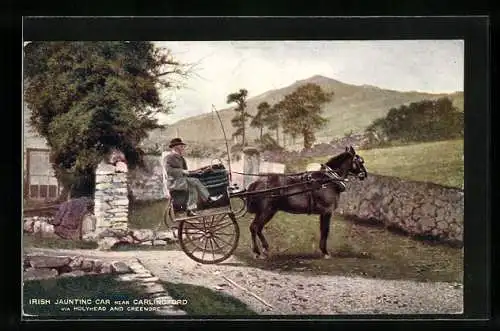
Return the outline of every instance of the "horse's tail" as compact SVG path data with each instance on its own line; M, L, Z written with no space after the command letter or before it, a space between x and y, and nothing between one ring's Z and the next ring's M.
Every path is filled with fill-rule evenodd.
M257 205L258 199L255 197L257 196L248 195L246 199L246 206L247 212L254 213L258 212L257 211ZM248 192L254 191L257 185L258 185L258 181L253 181L255 182L250 183L247 189L247 193Z

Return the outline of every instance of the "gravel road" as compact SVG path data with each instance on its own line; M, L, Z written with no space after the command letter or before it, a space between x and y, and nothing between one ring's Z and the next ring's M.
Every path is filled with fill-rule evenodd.
M252 309L260 314L311 314L315 315L352 314L461 314L463 310L463 289L460 284L446 283L429 283L410 281L378 280L374 279L322 275L314 276L297 273L291 273L263 270L247 266L233 257L220 265L201 265L190 259L181 251L135 251L107 252L83 250L56 250L61 254L78 254L126 261L139 261L154 275L165 281L191 284L206 287L229 294L244 302ZM265 304L242 289L233 285L225 277L261 298ZM47 249L31 249L31 251L47 252Z

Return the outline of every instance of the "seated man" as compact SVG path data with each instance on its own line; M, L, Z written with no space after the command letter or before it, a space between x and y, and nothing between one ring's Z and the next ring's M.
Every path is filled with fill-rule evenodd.
M169 147L173 151L167 155L165 159L165 166L168 178L168 190L184 190L188 191L187 212L187 216L196 216L194 211L197 207L198 198L200 197L203 202L209 201L214 202L224 197L222 195L211 197L206 187L205 187L198 178L186 177L191 172L187 170L187 165L183 155L186 144L179 138L173 138L170 143Z

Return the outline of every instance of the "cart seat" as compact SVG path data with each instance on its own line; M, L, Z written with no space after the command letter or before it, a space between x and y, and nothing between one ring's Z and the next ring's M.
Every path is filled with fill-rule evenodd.
M229 185L229 180L227 171L222 167L218 167L204 173L198 174L190 174L189 177L198 178L207 189L211 196L223 195L224 197L215 204L206 204L198 203L198 209L203 209L222 206L229 205L228 189ZM188 190L172 190L171 193L174 211L178 212L181 211L185 211L187 207L188 195Z

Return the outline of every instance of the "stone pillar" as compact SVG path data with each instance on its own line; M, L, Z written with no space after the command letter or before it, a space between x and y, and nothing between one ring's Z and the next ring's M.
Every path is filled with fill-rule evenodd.
M258 174L260 171L260 154L257 148L253 147L245 147L243 150L243 172L249 174ZM249 184L257 179L257 176L253 176L243 175L243 184L244 188L247 188Z
M111 164L101 162L98 166L96 172L96 178L95 201L94 214L96 218L96 231L99 233L108 229L114 229L127 230L128 224L128 207L129 205L127 183L127 173Z

